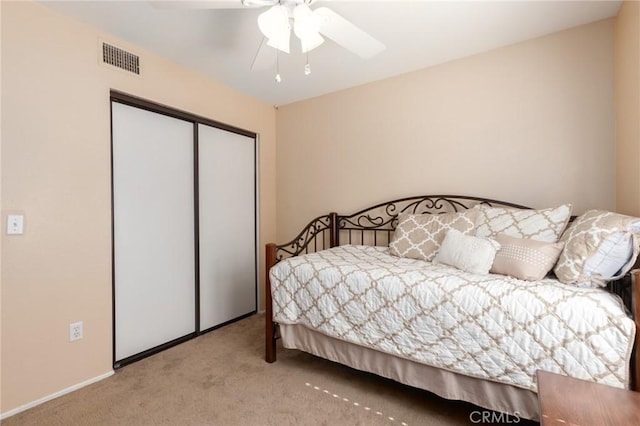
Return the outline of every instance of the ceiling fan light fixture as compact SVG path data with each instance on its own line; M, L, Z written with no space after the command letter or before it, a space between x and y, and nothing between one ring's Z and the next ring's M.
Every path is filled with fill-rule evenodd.
M276 38L271 38L267 40L267 45L285 53L290 53L290 35L286 34Z
M258 7L271 6L277 4L278 4L279 0L241 0L241 2L244 6L251 7Z
M303 37L306 33L311 32L317 33L319 30L319 19L312 11L307 4L301 3L296 6L293 11L294 27L294 31L298 37Z
M319 46L324 42L324 38L319 34L320 22L320 18L316 16L306 3L300 3L295 7L293 12L294 24L294 32L301 42L303 54Z
M258 25L261 32L268 40L268 45L289 54L290 50L289 48L291 28L288 15L286 8L278 4L276 4L268 10L262 13L258 17Z
M307 53L324 43L324 38L318 33L314 33L316 34L311 34L303 38L300 38L303 53Z

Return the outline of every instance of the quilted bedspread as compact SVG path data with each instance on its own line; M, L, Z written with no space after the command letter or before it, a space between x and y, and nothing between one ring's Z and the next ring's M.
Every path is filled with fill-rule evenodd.
M319 252L285 259L270 270L274 321L285 324L300 324L329 336L411 360L466 375L508 384L536 391L535 373L538 368L623 388L629 386L629 361L635 333L635 323L627 316L619 298L601 289L586 289L562 284L552 279L530 282L495 274L474 275L445 265L391 256L386 247L341 246Z

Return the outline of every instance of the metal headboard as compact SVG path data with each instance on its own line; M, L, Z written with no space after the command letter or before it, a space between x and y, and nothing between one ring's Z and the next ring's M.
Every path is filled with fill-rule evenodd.
M426 214L438 214L463 211L480 204L484 205L522 209L530 209L529 207L502 201L478 197L447 195L430 195L404 198L378 204L349 215L341 215L331 213L314 218L292 241L279 245L271 243L266 245L266 292L270 295L269 269L281 260L290 257L326 249L343 244L358 244L382 246L388 245L397 224L399 213ZM638 319L640 312L640 301L634 294L633 275L636 281L640 280L640 272L633 271L619 280L610 282L607 286L608 290L621 297L625 305L629 309L636 321L638 338L640 341L640 323ZM271 318L271 297L266 298L266 361L271 362L275 361L276 355L275 343L277 336L276 325ZM640 357L634 356L633 360L635 389L640 385ZM640 259L636 264L636 268L640 267Z
M529 209L529 207L491 199L476 197L448 195L430 195L404 198L379 204L365 209L350 215L338 215L336 245L347 244L356 244L380 246L388 246L397 225L397 218L399 213L422 214L438 214L463 211L480 204L491 206L507 207L523 209Z

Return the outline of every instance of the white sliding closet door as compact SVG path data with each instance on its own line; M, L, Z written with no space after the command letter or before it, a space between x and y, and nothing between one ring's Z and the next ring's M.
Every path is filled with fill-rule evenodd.
M193 123L118 103L112 102L114 238L115 362L195 332L195 260Z
M198 124L199 221L200 273L200 330L205 330L241 316L256 311L256 236L255 163L255 139L206 125Z

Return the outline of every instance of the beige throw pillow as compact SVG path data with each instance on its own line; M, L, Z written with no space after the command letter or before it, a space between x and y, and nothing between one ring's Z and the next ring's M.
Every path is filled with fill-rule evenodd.
M561 282L586 287L606 286L607 281L615 279L624 274L632 267L637 257L640 243L640 218L636 218L602 210L589 210L574 220L562 237L565 244L554 271Z
M510 276L523 280L533 281L543 279L554 266L564 246L564 242L549 243L528 239L511 237L504 234L498 234L495 239L501 246L497 253L490 272Z
M476 236L494 238L500 233L517 238L529 238L534 240L553 243L558 241L566 227L571 215L571 204L565 204L557 207L539 210L490 207L485 205L477 206L478 213L476 221Z
M414 214L400 213L398 217L398 224L389 245L390 254L401 257L431 261L434 257L447 233L451 229L455 229L465 234L473 234L476 217L476 209L472 209L462 212L435 214Z

